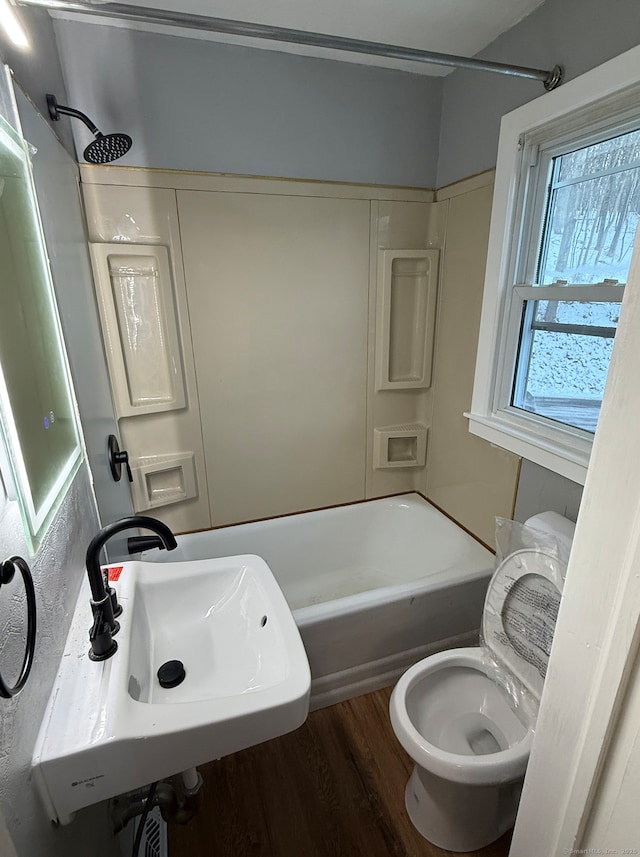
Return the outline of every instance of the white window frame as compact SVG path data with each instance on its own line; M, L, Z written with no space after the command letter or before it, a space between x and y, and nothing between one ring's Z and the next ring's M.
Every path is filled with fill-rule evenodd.
M545 166L556 154L594 142L640 127L640 47L637 47L504 116L501 124L478 350L471 410L466 415L471 433L584 485L594 435L510 405L523 301L532 297L554 299L548 287L532 289L535 263L531 230L539 229L546 199L545 189L547 174ZM620 300L621 286L558 287L565 301L571 288L571 300L589 300L597 289L597 299Z

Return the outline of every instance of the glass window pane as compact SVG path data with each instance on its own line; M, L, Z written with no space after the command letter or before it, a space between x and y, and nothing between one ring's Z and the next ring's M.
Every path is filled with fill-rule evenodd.
M554 159L540 255L537 283L548 284L561 280L571 284L585 284L610 279L626 282L633 244L640 214L640 129L567 154Z
M592 175L615 168L637 166L640 159L640 130L636 130L566 154L558 158L560 165L557 181L562 182L579 178L587 178Z
M531 301L525 302L523 327L512 401L514 406L580 429L595 433L611 355L620 307L620 303Z

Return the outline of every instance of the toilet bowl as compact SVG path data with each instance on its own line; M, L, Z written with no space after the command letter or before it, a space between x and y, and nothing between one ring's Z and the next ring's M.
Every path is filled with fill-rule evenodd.
M405 792L405 804L412 823L425 838L439 847L456 852L477 850L493 842L514 824L534 732L537 709L543 685L563 583L564 565L553 552L526 547L507 556L493 575L488 588L482 618L483 646L448 650L428 657L411 667L397 683L390 701L391 724L399 741L415 764ZM569 542L574 524L547 513L526 523L542 532Z

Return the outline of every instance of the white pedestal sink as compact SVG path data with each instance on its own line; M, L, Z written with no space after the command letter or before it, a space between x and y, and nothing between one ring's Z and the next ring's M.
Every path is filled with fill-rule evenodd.
M247 555L181 563L124 562L118 580L113 582L123 609L116 641L119 649L110 659L96 663L88 658L88 630L91 620L88 584L81 590L59 670L33 756L35 778L51 820L68 823L76 810L294 730L306 720L309 705L310 673L304 647L289 608L267 564L257 556ZM172 659L184 663L185 679L175 687L162 688L157 677L158 667Z

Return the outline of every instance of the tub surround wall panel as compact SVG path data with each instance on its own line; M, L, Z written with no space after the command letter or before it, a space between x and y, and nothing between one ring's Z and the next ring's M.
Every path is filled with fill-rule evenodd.
M136 166L428 187L434 186L442 79L377 68L103 25L58 20L55 24L71 102L92 117L100 129L130 132L135 144L122 163ZM80 153L91 137L79 123L73 123Z
M367 475L366 498L378 497L404 491L416 490L422 492L426 490L426 467L380 469L375 467L375 455L374 430L418 424L429 430L432 398L431 386L415 389L379 389L376 363L381 359L377 351L381 349L380 308L379 296L381 288L382 266L385 251L425 251L431 248L428 241L431 204L424 202L382 200L372 202L371 231L369 319L369 351L367 392ZM434 284L437 293L439 278L436 274ZM429 439L427 434L427 456Z
M122 443L129 451L138 493L148 482L148 468L163 467L194 449L196 500L154 507L154 513L181 532L415 490L426 491L423 440L428 440L431 388L378 390L375 377L378 265L382 252L432 253L427 240L433 192L379 187L135 169L82 167L83 188L96 273L111 294L108 258L135 250L146 260L158 244L169 251L187 388L187 407L168 412L118 416ZM397 466L375 468L375 429L398 435L393 454L401 457ZM402 459L407 429L414 426L418 461L414 467ZM119 333L104 333L107 353L118 349ZM169 488L176 468L158 481L158 495ZM438 274L434 266L431 287L437 291Z
M519 466L519 458L470 434L467 420L462 414L470 408L481 308L494 175L489 173L453 187L450 196L447 189L438 192L432 227L433 239L444 236L433 387L433 409L429 455L427 497L489 546L494 544L495 515L512 517Z
M220 525L363 499L365 477L364 443L366 407L369 203L365 201L261 195L178 191L178 199L193 340L201 403L202 424L213 525Z
M491 199L491 175L479 176L440 192L437 204L430 194L394 189L116 168L86 168L82 170L91 242L167 246L170 255L185 368L188 407L173 412L120 418L120 432L140 482L148 466L166 466L164 457L194 454L196 498L154 510L177 531L187 531L414 490L422 492L484 542L492 545L495 515L511 516L518 459L469 434L464 412L470 404ZM379 389L375 355L380 338L378 301L382 260L389 253L429 253L438 266L434 360L430 387ZM427 439L426 466L376 467L376 433L405 435L411 426ZM172 488L162 475L157 494Z
M163 310L171 322L177 324L177 354L173 365L176 387L186 399L184 406L171 410L131 415L132 408L116 408L120 435L120 446L128 450L135 477L137 510L158 516L177 532L211 526L203 444L200 423L199 399L191 340L176 197L174 190L159 188L114 187L83 182L83 189L90 241L94 245L93 262L96 280L110 284L107 254L101 249L104 245L117 245L124 257L130 245L142 245L149 254L158 246L158 253L169 260L167 298ZM140 502L155 487L156 495L166 491L173 497L186 497L170 504L150 507L147 502ZM107 338L106 350L113 354L119 351L118 336Z

